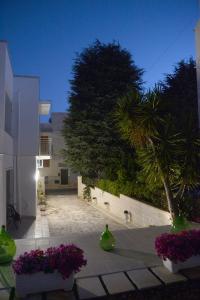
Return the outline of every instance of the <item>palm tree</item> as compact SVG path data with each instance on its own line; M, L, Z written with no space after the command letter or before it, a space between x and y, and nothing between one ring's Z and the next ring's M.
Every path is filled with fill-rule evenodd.
M177 134L172 116L166 113L163 114L161 107L161 90L157 87L153 91L149 91L145 96L134 92L119 100L118 106L116 112L117 123L122 137L126 139L136 149L142 169L146 176L147 180L150 184L157 180L161 180L165 191L169 211L173 219L180 214L179 204L184 194L185 190L198 185L200 181L199 170L199 163L200 143L196 132L192 132L192 128L188 127L186 131Z

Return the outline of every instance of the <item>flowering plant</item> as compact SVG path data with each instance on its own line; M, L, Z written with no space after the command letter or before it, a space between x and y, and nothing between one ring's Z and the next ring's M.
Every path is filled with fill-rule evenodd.
M157 237L155 241L155 246L158 256L164 259L164 260L168 259L174 262L175 263L179 262L177 261L183 262L190 258L191 256L200 255L200 230L189 230L187 231L183 231L179 233L175 234L169 233L165 233L160 236Z
M12 266L15 273L20 275L23 274L32 274L38 272L51 273L57 270L61 274L63 279L67 278L74 272L79 272L81 267L86 265L87 262L84 257L83 252L84 251L72 244L70 245L62 245L62 244L58 247L51 247L44 251L39 249L33 250L26 252L22 255L21 255L13 262Z

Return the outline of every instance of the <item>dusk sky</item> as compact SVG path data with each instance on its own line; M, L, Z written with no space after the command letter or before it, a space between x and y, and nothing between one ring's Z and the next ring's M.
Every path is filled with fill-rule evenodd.
M145 72L143 78L146 88L151 87L158 81L163 79L163 74L172 72L174 64L182 59L195 58L195 45L194 30L199 14L198 0L77 0L0 0L0 40L7 40L13 68L15 74L36 75L40 76L41 87L40 94L41 99L52 99L52 111L65 111L67 107L67 100L70 87L69 80L72 75L72 66L76 53L81 51L97 39L106 43L114 40L118 42L132 54L133 59L138 67L144 68Z

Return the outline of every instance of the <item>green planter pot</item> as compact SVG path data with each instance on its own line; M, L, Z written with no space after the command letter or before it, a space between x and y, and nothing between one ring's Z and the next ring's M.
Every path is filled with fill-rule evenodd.
M171 231L173 233L177 233L185 230L189 230L190 229L190 225L186 218L184 216L178 215L180 216L175 217L175 219L174 219L172 224Z
M115 239L112 233L109 231L108 226L107 224L105 230L101 235L100 240L100 247L105 251L110 251L114 249L115 245Z
M11 262L16 253L16 247L14 239L12 239L10 235L6 232L5 227L6 226L2 226L0 232L0 264L8 263Z

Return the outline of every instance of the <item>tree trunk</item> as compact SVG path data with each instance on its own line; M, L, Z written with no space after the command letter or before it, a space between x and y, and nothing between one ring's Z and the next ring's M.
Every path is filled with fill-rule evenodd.
M162 182L164 186L165 191L168 205L168 208L172 218L173 221L175 217L179 215L178 211L178 207L176 203L176 199L173 196L173 194L170 187L170 183L168 175L166 175L166 172L164 173L161 167L161 165L158 158L157 158L155 146L151 138L148 138L148 140L150 144L151 145L155 155L160 172Z
M170 186L168 177L164 176L162 176L162 180L165 190L167 200L169 211L173 220L174 220L175 217L178 216L178 208L176 204L176 201L173 196Z

